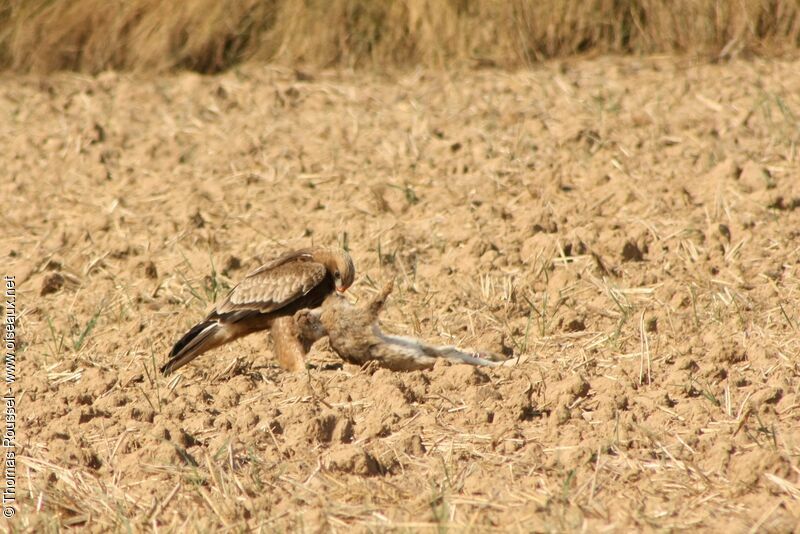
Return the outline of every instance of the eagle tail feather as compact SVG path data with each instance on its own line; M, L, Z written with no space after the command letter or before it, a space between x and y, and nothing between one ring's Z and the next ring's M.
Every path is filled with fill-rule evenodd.
M222 344L228 340L225 325L215 318L201 322L193 327L176 342L171 351L167 363L162 366L160 370L163 375L168 375L182 367L201 354Z

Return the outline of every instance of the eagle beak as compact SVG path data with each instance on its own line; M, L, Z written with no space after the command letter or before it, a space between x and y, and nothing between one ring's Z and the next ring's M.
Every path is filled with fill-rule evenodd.
M336 287L336 291L341 294L342 294L348 289L345 287Z

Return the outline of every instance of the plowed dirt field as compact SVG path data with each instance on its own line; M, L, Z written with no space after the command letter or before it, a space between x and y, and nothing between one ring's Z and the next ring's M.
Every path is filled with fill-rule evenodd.
M800 520L800 418L798 272L800 265L800 62L752 60L713 65L673 58L601 59L546 64L528 71L409 72L402 74L299 72L250 64L211 78L188 74L160 77L107 73L96 76L5 77L0 86L0 147L3 274L14 275L18 291L17 447L18 509L11 528L41 532L54 528L263 531L661 531L673 529L790 531ZM517 366L496 369L442 364L429 371L398 373L343 364L322 339L311 351L307 373L289 374L276 365L267 335L256 335L206 354L168 379L156 373L175 340L249 270L291 247L338 244L349 247L359 273L348 298L358 302L394 277L396 286L383 315L382 329L439 343L495 351L520 360Z

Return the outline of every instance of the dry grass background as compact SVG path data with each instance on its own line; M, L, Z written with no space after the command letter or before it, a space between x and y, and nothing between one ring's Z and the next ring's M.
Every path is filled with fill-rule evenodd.
M290 65L339 66L375 66L420 65L432 67L469 62L510 67L526 66L538 60L572 54L609 53L699 52L714 57L728 57L743 52L778 53L796 49L800 41L800 4L794 0L413 0L398 1L378 0L197 0L177 2L154 0L1 0L0 5L0 65L22 72L46 72L65 69L96 73L105 70L152 70L189 69L210 74L245 60L258 59Z

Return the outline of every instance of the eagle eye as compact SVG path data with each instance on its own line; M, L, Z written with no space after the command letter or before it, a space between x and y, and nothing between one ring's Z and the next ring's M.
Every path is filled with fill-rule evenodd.
M341 276L339 271L338 270L334 272L334 278L338 280L340 277Z

